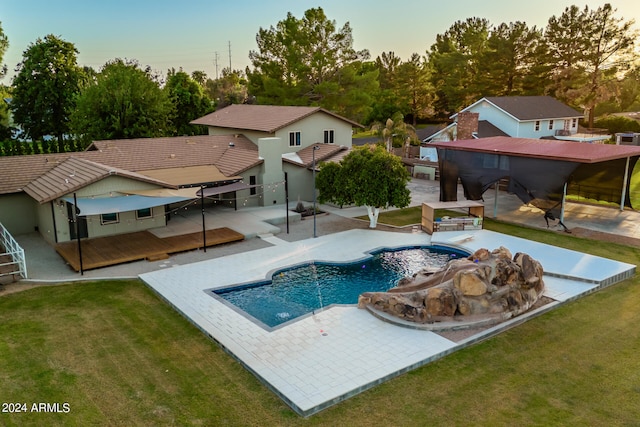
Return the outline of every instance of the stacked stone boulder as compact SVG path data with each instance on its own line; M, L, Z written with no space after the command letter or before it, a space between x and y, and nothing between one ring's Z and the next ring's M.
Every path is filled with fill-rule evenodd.
M528 310L537 302L544 292L543 269L540 263L524 253L517 253L514 257L507 248L501 247L492 251L480 249L467 258L452 260L443 268L437 272L421 271L409 278L402 279L397 286L387 292L367 293L360 295L358 303L359 308L371 307L403 320L419 323L427 323L450 320L460 317L480 318L484 316L497 317L503 320L516 316Z

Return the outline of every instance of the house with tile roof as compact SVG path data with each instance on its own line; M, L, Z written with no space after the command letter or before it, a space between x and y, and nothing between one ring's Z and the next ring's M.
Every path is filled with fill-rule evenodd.
M424 140L426 143L431 142L506 136L517 138L546 139L566 140L584 142L602 142L610 136L580 132L578 122L584 115L550 96L505 96L503 97L484 97L450 117L454 121L444 129Z
M128 233L165 226L168 212L175 206L196 199L200 188L219 188L217 199L243 206L261 206L285 203L284 181L286 172L289 183L289 199L311 200L313 196L312 167L314 162L339 160L351 148L351 129L358 124L319 108L309 107L232 106L194 121L197 125L209 123L209 135L181 137L95 141L83 152L0 157L0 222L14 235L38 231L50 243L66 242L77 237L96 237Z
M364 128L361 124L352 121L319 107L292 106L252 105L241 104L229 106L190 122L193 124L207 126L209 135L242 135L257 145L260 158L264 160L264 173L262 177L263 182L279 182L284 180L284 173L288 176L290 198L309 200L313 199L312 172L313 160L318 164L323 161L339 161L352 146L353 128ZM284 203L283 194L278 198L273 198L271 203ZM319 147L314 151L313 146Z

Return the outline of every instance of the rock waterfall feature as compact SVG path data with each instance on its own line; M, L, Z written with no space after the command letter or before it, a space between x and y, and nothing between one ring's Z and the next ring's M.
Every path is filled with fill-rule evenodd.
M383 313L385 318L398 320L402 323L410 322L417 325L462 323L473 324L484 322L497 323L518 315L530 309L540 298L544 292L543 269L540 263L525 253L517 253L514 257L508 249L501 247L492 251L481 248L467 258L452 260L443 268L437 271L422 270L413 276L400 280L397 286L386 292L364 293L359 296L358 308L367 308L373 313Z

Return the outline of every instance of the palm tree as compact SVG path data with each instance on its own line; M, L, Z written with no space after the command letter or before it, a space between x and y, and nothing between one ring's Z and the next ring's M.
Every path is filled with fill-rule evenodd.
M389 153L393 153L393 144L395 140L399 146L404 147L404 156L408 157L408 148L412 141L417 141L417 136L414 127L404 122L404 117L400 112L394 114L392 118L387 119L385 123L375 122L371 125L371 130L383 141L384 145Z

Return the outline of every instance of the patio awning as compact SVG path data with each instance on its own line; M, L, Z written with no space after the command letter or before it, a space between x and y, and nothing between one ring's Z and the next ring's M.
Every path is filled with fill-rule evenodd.
M77 198L77 206L79 210L78 216L98 215L109 213L117 213L145 209L193 199L193 197L151 197L136 195L128 195L124 196L97 198ZM69 203L74 204L74 197L66 197L62 199Z

